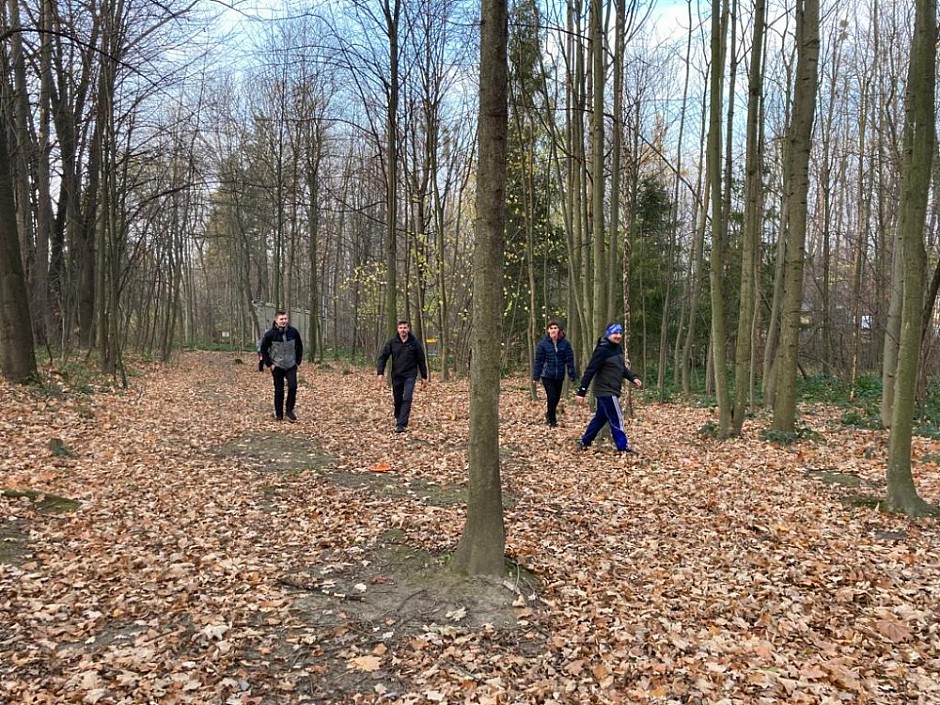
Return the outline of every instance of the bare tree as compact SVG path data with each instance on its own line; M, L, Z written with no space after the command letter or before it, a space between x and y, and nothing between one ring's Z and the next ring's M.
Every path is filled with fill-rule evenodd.
M766 4L763 0L758 0L755 4L748 87L746 160L745 167L745 205L741 263L741 278L738 321L735 354L734 402L732 416L732 435L740 435L751 388L750 373L753 354L753 326L756 308L757 268L759 260L760 231L763 220L762 147L762 137L760 126L763 78L764 32L765 28Z
M721 117L724 89L724 68L727 51L728 0L712 0L711 39L711 70L709 100L709 125L707 141L706 169L711 193L711 229L712 239L710 265L711 317L711 345L714 369L715 391L719 413L719 437L726 437L731 431L731 407L726 368L726 335L725 302L723 289L724 245L726 222L725 210L723 206L721 159L722 148L721 129Z
M473 324L476 342L471 363L470 435L469 449L470 483L466 525L454 556L455 567L472 575L504 575L505 530L501 492L498 408L501 364L503 267L503 235L505 224L505 198L508 111L507 24L508 13L506 0L482 0L480 65L479 160L477 175L477 213L474 270Z
M787 151L789 181L787 199L786 266L784 276L784 289L778 358L776 369L777 384L773 412L772 428L779 431L793 432L795 427L796 407L796 380L802 307L803 279L807 217L807 196L809 188L809 166L812 130L815 113L818 78L819 34L819 0L803 0L796 5L797 66L793 110L788 134Z
M0 254L0 347L0 371L5 379L16 383L27 382L36 371L36 365L26 280L23 265L16 222L16 207L10 155L8 146L9 106L5 82L0 87Z
M905 119L903 141L902 184L898 229L904 268L901 330L886 476L889 507L910 515L940 515L940 508L927 504L917 493L911 474L911 447L915 392L920 359L926 266L924 231L936 136L935 116L937 39L937 0L916 0L914 29L905 97Z

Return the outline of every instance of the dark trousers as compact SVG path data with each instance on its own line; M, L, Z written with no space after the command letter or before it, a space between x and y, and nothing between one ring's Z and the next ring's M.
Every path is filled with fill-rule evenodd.
M394 411L397 427L406 428L409 420L413 396L417 378L415 377L408 377L404 378L393 378L392 386L393 390Z
M558 379L554 379L543 377L541 379L546 394L547 404L546 420L549 425L553 426L557 424L557 409L561 396L564 383L564 378Z
M283 418L285 411L289 413L293 412L295 406L297 389L297 365L285 370L277 367L273 367L274 397L274 402L275 416L278 418ZM285 380L287 388L286 403L285 405Z

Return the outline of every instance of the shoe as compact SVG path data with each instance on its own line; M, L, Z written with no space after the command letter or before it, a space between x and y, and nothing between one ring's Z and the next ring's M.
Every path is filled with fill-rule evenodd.
M557 428L558 425L557 422L548 422L548 426L551 428Z
M402 433L405 431L405 427L401 426L396 426L395 432L398 433Z
M619 451L618 451L620 455L638 455L638 452L629 446L624 449Z
M276 421L283 421L283 416L275 415L275 417L274 417Z
M585 451L589 450L590 446L583 443L583 442L579 441L578 444L578 450L581 451Z
M297 421L297 417L293 411L286 412L286 416L291 423L293 423Z

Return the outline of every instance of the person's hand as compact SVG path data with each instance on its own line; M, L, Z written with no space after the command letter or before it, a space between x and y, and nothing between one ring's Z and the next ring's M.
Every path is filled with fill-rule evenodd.
M578 404L583 405L585 404L585 396L576 395L576 399Z
M641 379L637 378L633 380L633 383L636 387L641 388L643 387L643 383Z
M428 378L422 378L421 380L422 386L426 386L430 383L430 379Z
M379 387L381 387L384 381L384 374L378 374L377 377L377 382Z

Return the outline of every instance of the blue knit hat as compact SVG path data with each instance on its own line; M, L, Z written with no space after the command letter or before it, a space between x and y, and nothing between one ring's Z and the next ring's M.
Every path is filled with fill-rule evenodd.
M614 323L607 327L605 332L605 336L608 337L615 334L623 334L623 326L618 323Z

